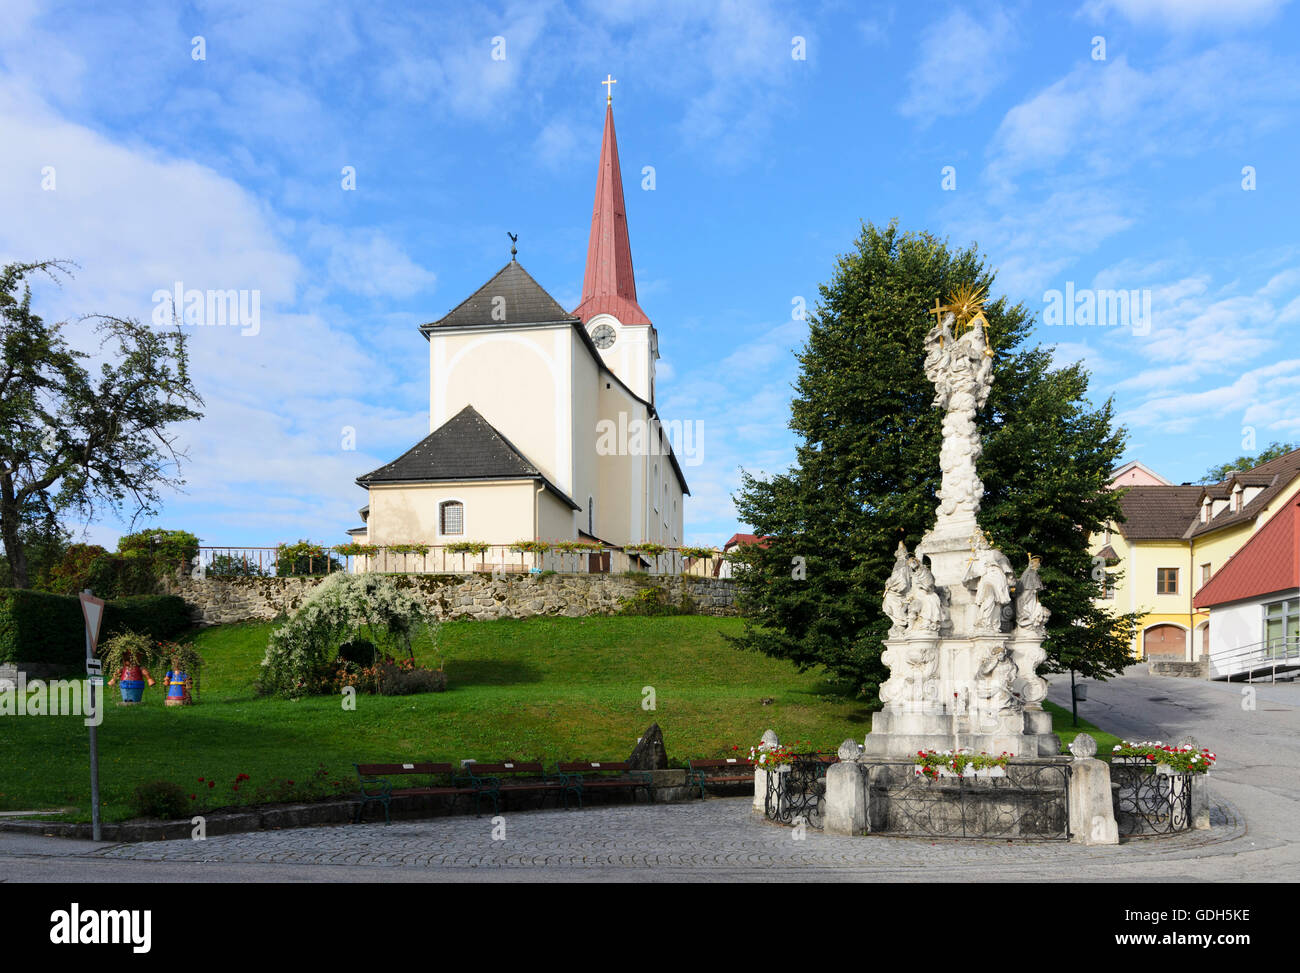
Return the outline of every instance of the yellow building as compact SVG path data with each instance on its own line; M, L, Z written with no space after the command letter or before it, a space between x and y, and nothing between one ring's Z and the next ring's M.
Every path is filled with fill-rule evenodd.
M1300 492L1300 449L1249 470L1236 472L1218 484L1176 486L1165 481L1153 483L1144 475L1140 485L1132 486L1134 463L1114 472L1111 487L1124 490L1120 500L1125 518L1093 538L1093 553L1114 579L1101 603L1120 613L1138 612L1142 616L1132 649L1134 657L1192 661L1208 651L1210 614L1194 608L1195 593L1284 505Z

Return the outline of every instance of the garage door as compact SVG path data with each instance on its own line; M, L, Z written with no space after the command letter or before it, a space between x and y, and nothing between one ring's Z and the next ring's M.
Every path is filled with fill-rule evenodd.
M1159 658L1169 660L1183 660L1186 656L1186 632L1178 626L1170 624L1164 624L1151 627L1144 634L1144 656L1150 658Z

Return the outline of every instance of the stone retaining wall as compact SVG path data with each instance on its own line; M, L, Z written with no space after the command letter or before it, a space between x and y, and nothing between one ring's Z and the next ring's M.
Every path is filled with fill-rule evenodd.
M648 588L661 589L665 603L688 606L697 614L723 616L736 614L734 582L728 579L642 575L583 574L511 575L470 574L466 575L393 575L396 583L417 593L437 618L523 618L539 615L562 615L570 617L618 614L626 598L635 598ZM179 595L190 605L194 622L199 625L271 620L288 615L300 606L306 594L324 579L317 577L210 579L198 580L187 577L163 581L164 593Z
M1209 656L1203 656L1200 660L1192 662L1180 661L1166 661L1153 659L1149 660L1149 673L1153 675L1207 679L1209 675Z

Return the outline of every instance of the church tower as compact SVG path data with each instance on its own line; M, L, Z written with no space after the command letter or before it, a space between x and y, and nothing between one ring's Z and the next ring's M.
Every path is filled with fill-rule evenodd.
M635 394L653 405L655 389L655 362L658 357L658 333L637 300L618 152L612 110L612 99L607 94L607 105L581 302L573 313L582 322L600 353L604 364Z

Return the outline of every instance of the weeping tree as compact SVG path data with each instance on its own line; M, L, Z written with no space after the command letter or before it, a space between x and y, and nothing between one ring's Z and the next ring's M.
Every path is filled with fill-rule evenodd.
M740 551L741 605L748 617L736 644L806 668L821 665L873 698L888 673L880 658L889 623L881 608L882 595L899 541L913 548L934 523L940 479L941 412L931 407L935 391L923 371L923 340L933 322L927 311L965 284L994 291L994 279L974 248L955 251L928 233L903 233L893 224L882 230L868 224L824 286L799 361L790 426L801 438L791 470L765 478L744 473L736 501L739 514L765 540ZM1136 616L1115 614L1095 603L1107 579L1089 551L1090 534L1123 517L1116 492L1105 488L1125 442L1109 400L1095 407L1087 401L1088 374L1080 364L1054 366L1051 349L1026 344L1034 321L1026 308L1000 298L984 305L995 356L993 390L977 418L985 442L978 470L986 489L979 520L991 542L1022 567L1029 552L1042 556L1043 602L1051 611L1046 669L1106 678L1126 665Z
M25 588L31 585L28 549L37 517L45 521L68 512L88 522L108 507L133 520L156 512L162 488L183 485L179 472L184 453L177 447L174 424L202 417L194 407L203 403L189 376L185 336L178 330L157 330L134 319L95 314L79 320L96 331L104 359L95 375L82 363L91 356L68 345L66 322L50 324L32 311L29 279L42 275L56 281L73 266L65 260L10 264L0 269L0 526L11 586Z

